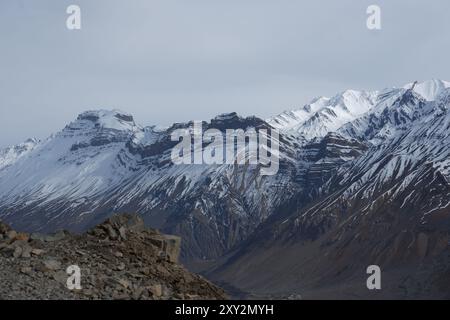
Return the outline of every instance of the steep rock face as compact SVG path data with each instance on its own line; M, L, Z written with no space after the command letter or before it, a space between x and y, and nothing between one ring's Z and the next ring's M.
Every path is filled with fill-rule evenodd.
M322 139L318 140L314 140L305 145L304 149L311 163L311 165L306 175L307 187L313 190L318 190L330 179L340 166L346 162L354 160L360 157L367 150L367 146L354 139L347 139L340 135L335 133L329 133Z

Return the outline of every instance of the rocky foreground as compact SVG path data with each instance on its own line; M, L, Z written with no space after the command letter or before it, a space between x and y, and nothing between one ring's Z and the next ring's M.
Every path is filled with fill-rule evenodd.
M226 299L224 291L210 283L202 277L189 272L177 263L180 247L180 238L163 235L156 231L145 227L142 219L136 215L116 215L84 234L76 235L63 231L50 235L20 233L13 230L7 225L0 222L0 299L179 299ZM67 273L67 268L74 265L79 267L81 272L81 289L70 290L67 285L68 278L72 275Z

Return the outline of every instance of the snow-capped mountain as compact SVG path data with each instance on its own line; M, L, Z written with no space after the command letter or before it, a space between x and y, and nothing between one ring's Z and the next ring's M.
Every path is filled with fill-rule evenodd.
M417 93L424 99L428 101L434 101L446 88L450 87L450 83L445 81L437 80L424 81L426 82L408 84L399 89L393 88L380 91L364 91L348 90L338 94L332 98L322 97L316 98L303 107L289 111L285 111L279 115L268 120L271 125L276 128L283 131L303 136L307 139L311 139L319 137L324 137L327 133L336 131L344 125L352 122L365 114L371 114L393 104L393 100L397 99L407 90L413 88L413 91Z
M234 113L221 115L203 124L203 129L280 128L280 170L275 176L261 176L259 165L174 165L170 159L171 151L175 144L170 138L172 131L182 128L192 129L193 123L178 123L168 128L144 127L136 124L132 116L120 111L87 111L62 130L43 141L26 142L27 147L11 147L0 154L0 183L0 217L19 229L47 231L63 228L80 231L96 224L115 212L139 212L149 225L183 236L184 261L192 264L204 259L216 259L230 252L235 253L214 276L244 287L248 278L256 279L249 288L253 290L280 280L275 277L268 279L252 266L275 267L276 261L284 261L281 273L298 267L303 253L311 249L309 245L320 245L319 255L336 249L345 256L358 252L366 264L379 252L395 261L402 258L379 247L388 245L388 241L404 243L393 236L407 230L414 246L422 246L426 235L427 251L440 253L449 231L449 128L450 85L443 81L428 81L374 92L347 90L331 98L317 98L305 107L284 113L267 121L254 117L243 118ZM364 235L370 239L367 245L359 247L346 245L347 241ZM330 272L328 264L318 266L317 260L308 260L310 268ZM266 253L278 247L277 253L269 258ZM299 252L298 259L292 259L292 249ZM298 283L289 279L285 289ZM417 256L402 247L411 259ZM386 242L376 242L375 236L383 238Z
M428 101L434 101L445 89L450 87L450 82L439 80L434 79L418 83L409 83L402 88L407 89L414 88L413 90Z
M252 292L308 292L311 298L318 294L327 294L324 288L336 290L330 297L368 297L365 285L366 267L374 264L381 267L387 285L382 296L393 298L448 297L448 287L439 285L450 280L450 101L450 87L434 90L436 81L418 85L400 89L387 90L377 98L377 102L370 112L340 128L337 132L343 137L352 137L368 147L354 160L340 164L338 169L321 187L320 193L305 206L300 204L290 210L274 215L268 223L263 223L244 247L237 250L210 273L211 277ZM427 98L421 95L419 91L427 92Z
M376 95L374 93L362 92L352 90L348 90L331 98L320 97L315 99L309 104L299 109L283 113L276 117L267 121L276 128L283 131L291 131L299 134L309 139L325 136L327 133L335 131L343 125L357 118L368 111L373 107Z
M24 142L18 145L17 145L3 149L0 149L0 170L14 163L29 152L35 148L39 141L35 139L29 139Z
M318 174L322 169L330 174L334 169L332 164L353 160L361 148L351 141L342 141L340 136L335 135L302 147L303 140L288 136L280 135L280 150L281 156L279 173L274 176L261 176L258 165L237 166L231 165L173 165L170 158L171 151L175 143L169 138L172 131L181 128L190 128L193 123L175 124L166 130L138 126L131 115L118 111L86 111L61 131L39 143L28 153L0 171L0 207L1 217L20 229L43 231L65 228L77 231L86 229L113 212L124 211L135 211L141 213L149 224L183 236L185 240L185 255L192 258L216 257L245 239L253 230L279 207L291 199L299 191L321 183L327 175ZM271 128L266 122L254 117L242 118L233 113L219 116L203 124L204 129ZM351 152L349 146L355 146Z
M1 217L19 229L47 231L63 228L77 231L86 229L113 212L124 211L135 211L141 213L150 224L183 235L186 240L185 254L197 257L212 257L217 256L240 241L273 211L275 207L286 200L296 188L294 154L294 141L282 139L280 151L284 154L280 170L284 174L266 178L259 174L260 167L256 164L243 167L230 165L174 165L170 157L172 149L176 143L170 140L170 133L175 129L192 127L192 123L176 124L164 130L136 125L132 116L122 111L86 111L61 131L35 146L22 156L10 161L8 166L0 170L0 207ZM263 121L253 117L243 119L235 114L220 116L204 124L205 128L271 128Z

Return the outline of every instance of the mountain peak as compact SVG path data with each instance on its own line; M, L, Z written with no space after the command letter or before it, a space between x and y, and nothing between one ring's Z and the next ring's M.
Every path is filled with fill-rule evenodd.
M24 144L36 144L40 141L38 139L34 138L30 138L26 139L23 143Z
M35 148L39 144L39 140L34 138L30 138L25 141L17 145L11 146L0 150L0 169L4 168L12 164L19 159L24 156Z
M211 128L215 128L220 130L233 129L244 129L249 127L253 127L257 128L266 126L266 123L262 120L254 116L244 117L240 116L235 112L227 113L221 114L212 119L208 126Z
M291 130L309 139L316 137L323 137L329 132L336 130L344 124L350 122L368 111L374 106L375 94L370 92L353 90L347 90L337 94L331 98L319 97L314 99L308 104L302 108L284 112L278 116L267 121L275 127L281 130Z
M133 117L131 114L117 110L105 110L101 109L99 110L94 110L86 111L78 115L76 121L71 123L68 128L72 129L95 128L110 129L122 131L132 130L136 125Z
M223 113L216 116L213 120L220 121L236 119L240 118L236 112L232 112L228 113Z
M77 120L88 120L94 122L102 121L113 118L120 120L120 121L134 123L133 115L116 109L110 110L98 109L100 110L92 110L86 111L78 115Z
M420 101L435 101L448 88L450 88L450 82L434 79L426 81L410 83L400 88L395 88L385 89L381 91L373 91L355 90L351 89L340 92L330 98L320 97L315 98L308 104L303 107L284 112L268 120L271 125L283 131L293 131L309 139L315 137L322 137L329 132L337 130L344 125L359 118L365 114L372 111L383 110L387 107L396 103L405 104L409 102Z
M431 79L433 80L428 80L416 83L413 88L414 83L409 83L402 87L406 89L411 89L412 87L415 92L419 94L428 101L434 101L439 96L441 92L450 87L450 82L445 81L436 79Z

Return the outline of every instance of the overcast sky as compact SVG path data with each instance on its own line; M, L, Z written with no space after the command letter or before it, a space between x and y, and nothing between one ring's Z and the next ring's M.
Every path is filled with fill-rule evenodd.
M317 95L329 96L346 89L380 89L419 80L435 78L450 80L450 0L400 0L392 1L338 0L177 0L0 0L0 147L20 142L29 137L44 138L62 128L82 111L101 108L116 108L132 113L139 124L146 125L166 125L191 119L209 119L220 113L235 111L243 115L253 114L265 118L306 103ZM382 7L382 31L369 31L366 27L366 9L372 3ZM82 30L70 32L66 27L66 7L74 3L81 7Z

